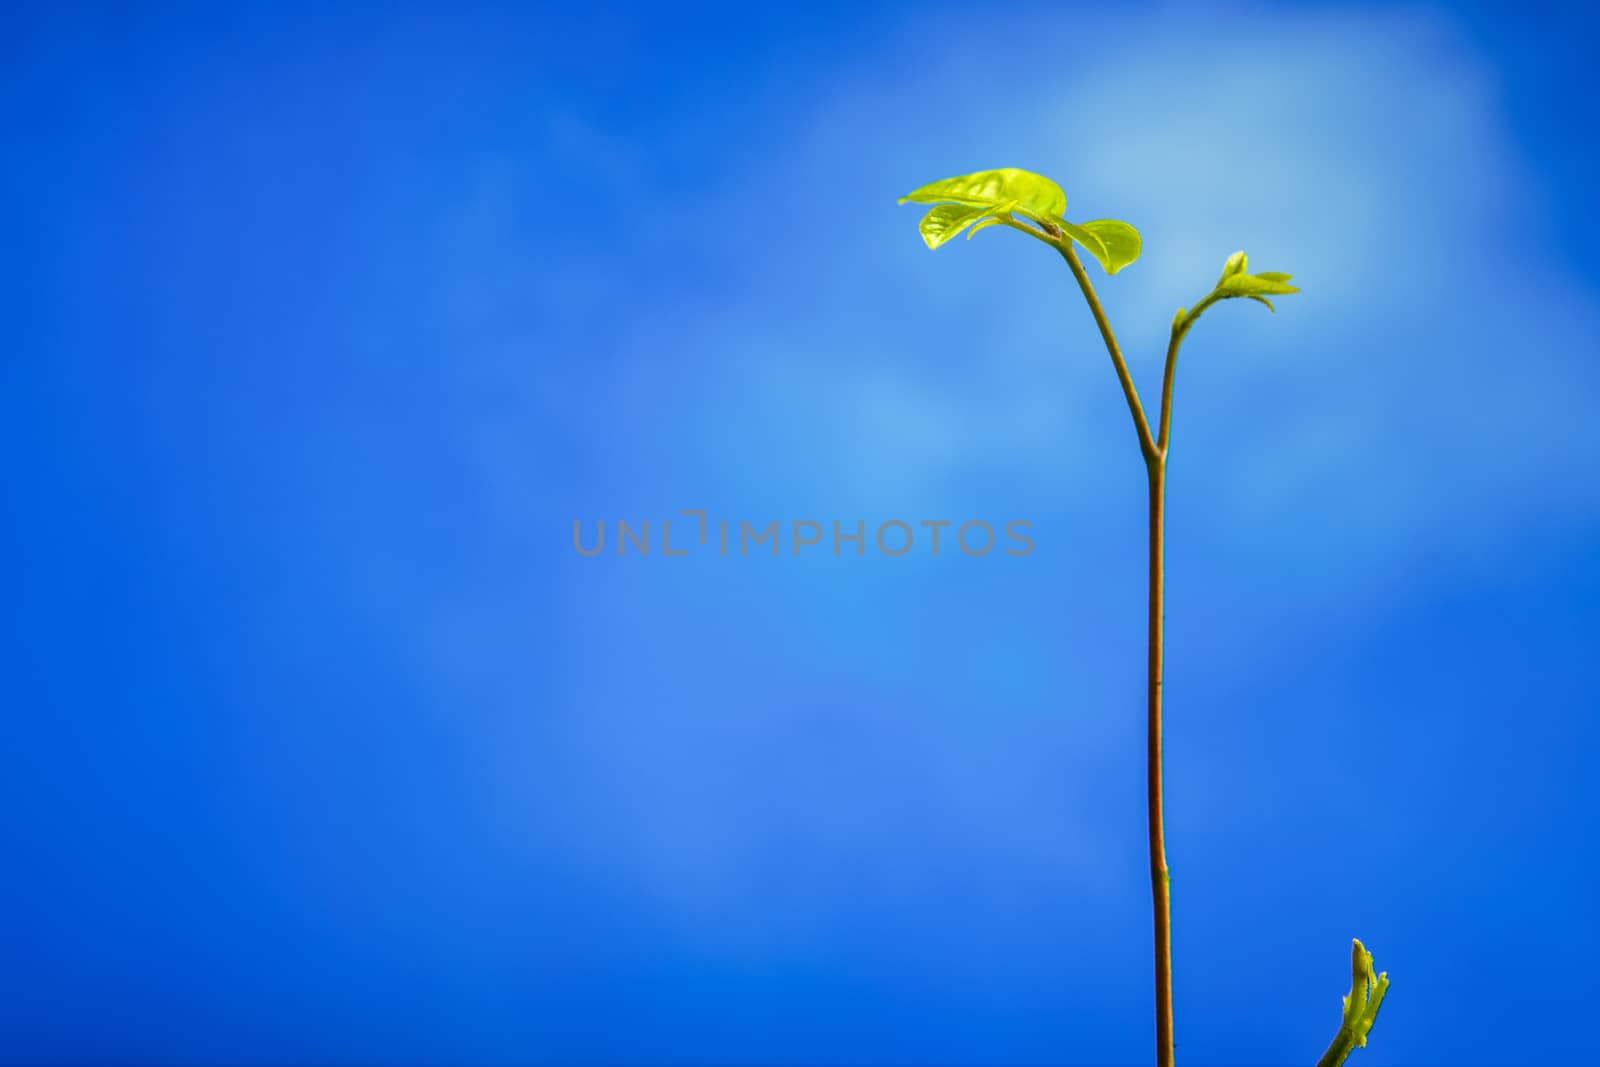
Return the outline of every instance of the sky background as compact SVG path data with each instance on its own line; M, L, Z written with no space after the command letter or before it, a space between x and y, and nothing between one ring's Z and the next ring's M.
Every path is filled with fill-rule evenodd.
M1304 286L1272 315L1242 300L1212 309L1187 340L1178 386L1168 523L1167 785L1179 1059L1190 1064L1311 1064L1335 1030L1354 935L1395 983L1361 1065L1560 1062L1592 1052L1595 833L1594 599L1600 591L1600 462L1584 434L1600 390L1592 23L1531 2L1497 9L1435 5L547 6L290 15L275 5L14 9L4 17L0 411L5 693L0 753L0 1059L33 1063L1116 1064L1150 1062L1150 940L1143 773L1144 480L1128 416L1088 314L1058 259L1004 229L927 253L899 196L927 180L1012 165L1057 178L1073 219L1125 218L1143 231L1145 259L1098 287L1148 396L1174 309L1200 298L1235 249ZM670 519L692 507L735 522L1031 521L1032 555L767 556L579 557L571 525Z

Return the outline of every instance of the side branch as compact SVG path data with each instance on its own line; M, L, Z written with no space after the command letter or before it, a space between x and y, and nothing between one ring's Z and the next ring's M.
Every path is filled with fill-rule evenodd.
M1139 439L1141 451L1148 463L1155 460L1163 454L1161 448L1153 438L1136 388L1088 275L1074 252L1070 238L1062 237L1056 246L1067 263L1079 285L1094 317L1112 361L1129 407Z
M1162 454L1166 454L1169 444L1171 416L1176 364L1180 346L1185 330L1174 325L1165 360L1162 393L1160 405L1157 447Z

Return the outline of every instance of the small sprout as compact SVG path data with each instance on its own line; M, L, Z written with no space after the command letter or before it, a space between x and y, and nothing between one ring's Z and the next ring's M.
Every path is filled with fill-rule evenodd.
M1389 985L1387 972L1374 974L1372 954L1367 952L1359 939L1354 939L1352 950L1352 976L1350 993L1342 998L1343 1016L1339 1030L1329 1047L1318 1061L1317 1067L1339 1067L1354 1049L1364 1047Z
M1221 298L1245 296L1258 298L1264 295L1286 295L1300 292L1298 288L1287 284L1292 275L1277 272L1247 273L1247 256L1241 251L1229 256L1214 291Z
M1181 312L1174 320L1172 329L1175 337L1181 337L1208 307L1222 300L1241 297L1250 299L1262 304L1275 314L1275 308L1267 296L1298 294L1299 288L1288 284L1291 274L1275 272L1248 273L1248 261L1245 252L1239 251L1228 257L1218 281L1212 292L1186 313Z
M1167 866L1162 811L1162 754L1160 744L1163 704L1161 682L1164 544L1161 528L1169 452L1174 375L1180 347L1189 329L1210 306L1226 299L1247 298L1276 311L1268 297L1298 293L1288 273L1251 272L1243 250L1229 256L1211 292L1188 308L1179 307L1173 317L1159 410L1154 420L1148 415L1088 274L1073 251L1074 242L1088 250L1110 275L1139 259L1143 241L1134 226L1113 219L1075 223L1065 220L1066 196L1060 186L1041 175L1015 168L977 172L924 185L899 201L932 205L919 226L927 246L935 249L965 230L968 238L990 226L1007 224L1053 247L1068 263L1096 322L1122 388L1145 461L1150 494L1151 539L1149 601L1151 674L1147 692L1148 730L1149 831L1156 944L1156 1038L1158 1067L1173 1067L1170 902L1171 873ZM1344 998L1343 1020L1334 1040L1317 1067L1340 1067L1353 1049L1364 1046L1388 987L1387 973L1374 975L1371 956L1357 939L1353 944L1351 993Z

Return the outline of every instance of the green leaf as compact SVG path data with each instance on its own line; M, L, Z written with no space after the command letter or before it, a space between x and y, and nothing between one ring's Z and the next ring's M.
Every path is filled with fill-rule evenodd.
M1223 279L1216 288L1217 292L1233 296L1245 296L1265 294L1276 295L1284 295L1298 293L1299 289L1284 282L1259 275L1236 273Z
M987 227L1001 224L1004 220L1002 215L996 214L984 218L968 230L965 237L969 240L978 232Z
M1229 278L1235 275L1243 273L1247 267L1247 257L1245 252L1240 251L1233 254L1226 260L1224 268L1217 284L1218 288Z
M1132 225L1116 220L1097 220L1084 223L1075 228L1089 233L1099 239L1102 251L1096 253L1092 245L1084 244L1095 254L1108 274L1113 275L1139 258L1142 246L1141 235Z
M1026 213L1056 220L1066 209L1066 196L1058 184L1040 175L1016 167L978 172L942 180L924 186L901 198L900 203L910 202L935 204L947 202L972 206L994 205L1010 201Z
M1104 266L1110 259L1110 253L1100 235L1079 225L1058 219L1057 224L1063 231L1087 250Z
M1275 306L1266 296L1294 294L1301 290L1287 283L1292 275L1274 272L1248 273L1248 258L1241 250L1228 257L1218 282L1213 291L1186 312L1182 308L1174 319L1172 330L1179 339L1209 307L1224 300L1243 297L1262 304L1275 314Z
M1109 274L1114 274L1140 257L1142 241L1136 228L1118 220L1099 220L1077 225L1062 219L1067 196L1055 182L1035 173L1012 167L978 172L938 181L915 190L898 201L940 205L943 210L930 211L921 224L923 235L930 248L936 248L976 221L967 237L1004 220L999 217L1012 212L1039 224L1041 238L1052 244L1059 244L1057 230L1064 232L1090 252Z
M968 206L959 204L942 204L934 207L924 216L919 225L919 229L929 249L935 249L956 236L969 225L990 216L1008 214L1015 206L1014 200L993 205Z
M1265 299L1265 295L1286 295L1300 292L1298 288L1288 284L1291 275L1277 272L1248 273L1248 260L1245 252L1239 251L1228 257L1214 292L1217 298L1246 297L1256 300L1275 312L1272 303Z

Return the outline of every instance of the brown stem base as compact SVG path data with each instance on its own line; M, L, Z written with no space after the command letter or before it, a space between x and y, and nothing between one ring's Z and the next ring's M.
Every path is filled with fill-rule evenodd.
M1170 878L1165 856L1162 771L1162 718L1164 591L1164 521L1165 455L1148 458L1149 492L1149 568L1147 782L1148 831L1153 906L1157 1067L1174 1067L1171 955Z

